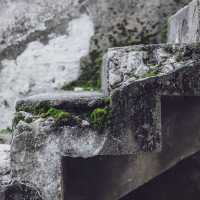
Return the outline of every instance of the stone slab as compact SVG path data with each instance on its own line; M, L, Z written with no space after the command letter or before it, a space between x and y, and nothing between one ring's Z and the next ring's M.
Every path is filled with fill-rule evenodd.
M104 57L104 63L102 71L103 83L104 89L107 94L111 93L117 88L126 83L129 78L133 81L140 81L149 77L162 76L170 73L186 65L194 62L200 58L199 53L199 43L195 44L191 44L187 45L183 44L182 45L176 44L144 45L140 45L130 46L118 48L113 48L109 49L107 54Z
M191 3L180 10L174 15L169 18L169 24L168 39L168 43L190 43L199 42L200 40L200 1L198 0L193 0Z
M85 111L94 109L96 107L104 105L104 99L105 97L103 93L97 92L73 92L67 91L69 92L59 92L39 94L25 98L19 99L16 103L16 111L24 111L29 112L33 109L37 107L45 106L52 107L59 109L65 110L69 112L69 111L76 112L83 112Z

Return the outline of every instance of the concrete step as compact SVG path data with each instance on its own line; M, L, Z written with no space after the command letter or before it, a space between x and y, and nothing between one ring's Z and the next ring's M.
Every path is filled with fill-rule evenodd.
M184 159L192 155L200 150L200 78L199 43L190 45L144 45L110 49L106 58L103 77L107 85L107 89L111 97L111 116L109 124L100 130L96 127L61 123L51 119L38 119L30 123L20 122L16 128L11 150L12 166L12 178L22 181L31 181L32 185L40 189L46 200L59 200L62 195L67 199L79 199L114 200L119 199L171 168ZM84 112L104 104L104 95L100 93L68 93L64 94L45 94L18 101L16 110L29 112L42 103L61 109Z
M68 91L70 92L64 92L50 93L40 94L28 97L23 99L19 99L16 103L16 111L21 111L32 112L36 109L38 109L41 107L47 107L45 108L53 107L59 109L61 109L65 111L79 113L88 111L94 109L94 108L104 106L105 102L105 100L104 102L105 97L103 93L97 92L72 92Z

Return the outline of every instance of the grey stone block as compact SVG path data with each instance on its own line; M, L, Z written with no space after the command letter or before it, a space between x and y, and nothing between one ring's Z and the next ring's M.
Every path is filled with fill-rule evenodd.
M51 117L43 118L37 117L30 123L20 121L16 127L11 150L11 160L12 178L20 182L28 182L40 189L41 194L45 200L60 200L63 194L65 199L94 199L94 193L96 200L112 200L119 199L173 166L181 160L199 151L200 147L200 127L199 123L200 101L200 77L199 44L178 46L174 45L153 45L129 47L112 49L106 60L106 64L109 68L105 70L111 97L111 123L100 131L88 124L80 123L88 118L88 108L82 115L79 124L65 122L60 123ZM90 102L95 99L95 102L104 101L101 95L96 97L90 93L78 95L71 93L72 99L69 95L59 96L46 95L32 97L19 101L17 105L18 111L26 111L29 106L48 101L51 106L59 106L66 111L75 105L90 108ZM124 79L118 81L115 86L110 79L112 73L116 74L120 73ZM144 65L146 71L135 75L138 69ZM133 69L133 73L126 73L126 69ZM151 74L152 70L158 70L156 74ZM98 104L93 104L95 109ZM80 116L76 112L74 115Z
M120 86L126 84L127 80L131 79L133 81L140 81L149 77L160 76L165 75L171 73L187 64L193 63L199 59L199 44L189 45L180 45L176 44L172 45L160 44L162 45L143 45L133 46L118 48L113 48L109 49L107 55L105 56L103 74L105 86L108 93L111 92Z
M168 43L188 43L199 42L200 40L200 1L198 0L193 0L190 4L186 6L177 12L176 14L169 18L169 24L168 39Z

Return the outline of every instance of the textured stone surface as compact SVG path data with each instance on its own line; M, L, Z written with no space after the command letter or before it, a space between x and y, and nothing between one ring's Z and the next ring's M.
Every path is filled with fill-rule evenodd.
M92 190L96 192L96 200L105 200L118 199L162 173L173 166L181 160L199 151L200 145L199 141L200 137L200 131L199 118L200 106L199 102L200 90L199 80L200 75L199 50L198 45L184 45L179 47L172 45L148 45L150 46L126 47L123 49L114 49L120 52L129 52L142 49L153 53L148 55L145 60L153 62L152 57L154 50L172 54L176 57L178 52L182 53L178 60L174 64L175 68L152 77L140 78L137 80L131 76L111 92L112 99L111 108L111 124L104 129L99 130L94 128L89 122L85 123L88 118L88 108L80 115L72 110L70 111L81 119L76 123L65 120L58 121L52 117L44 118L39 117L29 124L21 120L16 127L11 152L11 158L12 178L20 182L27 182L40 188L44 199L51 200L60 200L63 193L68 197L80 198L94 198L93 193L88 192L86 182L84 185L84 180L88 178L88 181L94 181L94 174L99 174L96 178L98 184L94 185ZM39 102L45 101L49 98L51 101L51 105L67 105L59 107L66 111L74 105L82 105L80 95L72 94L73 103L71 103L68 97L45 95L38 98ZM32 108L33 104L37 103L37 96L20 101L17 105L18 111L27 109L25 105ZM160 68L163 69L169 64L170 56L165 59L166 60L160 63ZM89 93L81 93L88 100L85 102L90 102L95 98ZM84 176L79 176L75 174L81 171ZM87 189L82 193L81 184ZM101 95L96 100L104 101ZM64 178L64 185L60 184ZM62 104L65 100L68 104ZM62 101L58 103L60 97ZM91 166L93 170L88 170ZM72 187L67 187L68 183ZM70 162L71 168L68 168Z
M132 39L140 40L140 32L147 39L150 37L153 41L160 30L160 26L165 19L166 16L170 16L174 12L190 1L188 0L182 0L177 2L172 0L167 1L163 0L151 0L147 2L143 0L138 1L130 0L125 2L120 0L111 0L107 1L103 0L99 1L87 0L79 1L63 0L56 2L52 0L28 1L20 1L1 0L1 19L2 25L0 31L1 36L2 49L18 42L29 38L33 40L48 37L48 33L54 32L61 34L66 31L63 29L63 25L68 23L69 20L78 16L82 13L89 13L92 17L95 24L95 37L100 43L100 49L104 48L106 50L111 42L107 36L113 36L113 39L122 44L124 40L128 40L128 36L134 35ZM145 29L149 33L145 36L144 33ZM40 34L36 34L37 30ZM31 33L33 36L29 37ZM104 39L101 41L100 37ZM124 37L121 40L120 37Z
M0 77L0 112L4 113L0 120L0 128L6 128L11 125L11 120L14 109L14 102L17 96L21 98L28 95L32 95L41 92L50 92L60 89L65 84L77 79L79 75L80 61L81 57L89 56L85 58L86 62L84 65L89 66L91 73L88 77L88 80L94 76L95 82L98 78L102 53L106 51L108 47L118 46L122 46L130 44L155 42L160 41L160 34L164 23L165 25L166 16L169 16L190 0L173 1L157 0L139 0L130 0L126 1L122 0L88 0L79 1L77 0L62 0L58 1L50 0L41 0L31 1L23 0L19 1L15 0L1 0L0 17L1 24L0 31L0 66L1 70Z
M132 144L136 139L136 152L138 148L137 145L139 144L139 149L143 149L145 151L151 151L155 149L158 149L161 144L161 126L160 122L161 114L161 96L169 95L178 95L185 96L198 95L198 77L190 72L184 71L184 66L195 66L199 61L199 44L194 45L185 45L181 46L169 45L157 45L129 47L112 50L113 54L107 58L108 62L108 79L109 89L113 90L112 79L112 75L120 74L118 77L122 77L122 80L116 85L117 89L112 91L113 114L115 117L113 124L115 124L114 128L114 132L117 137L122 139L131 137L132 133L134 133ZM152 67L154 71L158 70L157 74L145 73L137 79L134 72L146 65L147 67ZM142 52L142 56L146 53L146 57L135 57L131 60L129 55ZM135 60L138 59L141 64L136 69ZM133 69L133 73L126 73L126 70ZM195 78L188 79L190 75ZM119 121L119 115L123 120ZM127 76L123 79L125 72ZM142 78L144 74L146 78ZM179 75L173 75L180 73ZM154 78L148 78L150 77L156 77Z
M17 133L16 131L14 142L12 146L12 155L11 155L13 174L12 173L14 179L28 181L35 185L39 188L41 188L44 196L44 199L59 200L61 199L61 156L84 157L89 157L97 155L101 150L105 142L106 137L104 133L100 135L95 131L86 125L87 126L74 126L66 125L60 126L51 118L45 120L39 119L31 124L27 124L23 122L20 122L17 127Z
M18 100L16 103L16 110L19 111L25 111L29 112L35 108L36 107L45 106L52 107L68 111L69 112L81 113L85 111L90 111L94 109L96 107L102 107L104 104L104 96L102 93L98 92L59 92L55 93L51 93L41 94L33 96Z
M10 145L0 144L0 188L1 186L2 185L8 183L10 180L10 172L11 168L10 167Z
M81 57L88 55L89 49L90 39L94 31L93 23L88 15L84 14L78 18L62 24L65 34L52 33L48 35L49 37L46 43L39 41L37 38L33 41L26 44L26 48L21 53L17 54L17 49L12 50L15 52L8 52L8 57L4 56L1 60L0 86L0 94L1 98L0 103L0 109L4 114L0 120L2 128L5 128L11 124L10 120L12 117L14 109L14 103L17 97L22 97L33 94L44 92L51 92L59 89L66 83L68 83L77 79L79 75L79 65ZM12 53L16 53L17 55L14 59ZM60 28L55 28L55 31Z
M156 76L160 76L171 73L175 70L180 68L187 64L191 64L199 60L199 44L183 45L164 45L142 45L126 47L118 48L113 48L109 49L107 54L104 60L103 79L103 86L110 92L121 85L126 84L126 81L130 79L130 77L132 81L139 81L146 78Z
M2 188L0 185L0 194L1 200L43 200L40 192L39 189L34 186L27 183L20 183L16 181L12 182L8 183L10 184L4 185Z
M174 15L169 19L169 24L168 39L168 43L186 43L199 42L200 36L199 30L200 28L200 1L198 0L193 0L191 3L180 10Z

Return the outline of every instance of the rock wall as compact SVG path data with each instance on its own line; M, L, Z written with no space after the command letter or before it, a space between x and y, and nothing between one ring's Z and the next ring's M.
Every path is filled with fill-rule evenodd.
M200 37L199 30L200 26L199 22L200 16L200 1L198 0L193 0L192 2L180 10L174 15L170 17L169 22L168 41L168 43L189 43L198 42L200 41Z
M1 99L0 104L0 112L4 113L0 120L0 128L5 128L11 126L11 120L14 109L14 102L17 98L41 92L46 92L58 90L62 88L73 89L73 87L63 87L72 81L76 80L81 73L77 83L73 86L83 86L99 88L100 82L100 67L103 53L108 47L142 43L157 42L161 40L160 31L167 17L189 1L170 1L152 0L148 1L140 0L130 0L126 1L118 0L97 0L85 0L81 1L69 0L56 1L50 0L24 1L10 0L1 0L0 17L1 24L0 31L0 80L0 95Z

